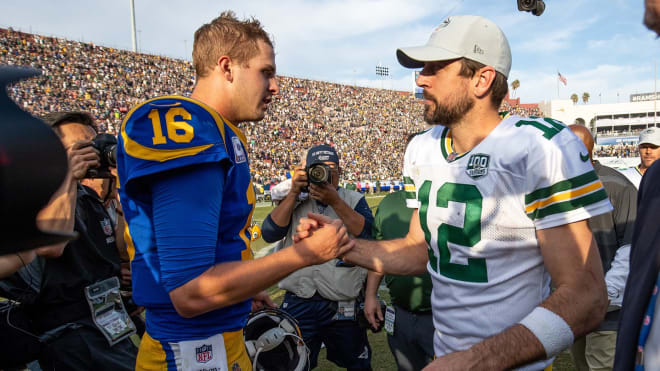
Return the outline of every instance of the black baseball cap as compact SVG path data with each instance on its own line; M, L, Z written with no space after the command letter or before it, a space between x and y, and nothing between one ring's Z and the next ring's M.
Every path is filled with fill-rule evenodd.
M335 149L328 145L318 145L313 147L308 151L306 159L306 165L309 166L318 163L323 163L327 161L335 162L339 166L339 158L337 153Z

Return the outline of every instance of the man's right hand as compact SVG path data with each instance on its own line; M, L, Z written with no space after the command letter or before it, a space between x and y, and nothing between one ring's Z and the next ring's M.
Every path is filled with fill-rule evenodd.
M300 166L296 166L294 169L294 173L291 180L292 180L290 193L296 196L301 193L303 187L307 186L308 184L307 176L304 167Z
M69 161L69 168L73 178L77 180L83 179L89 168L92 168L100 166L100 159L98 151L92 146L92 142L89 140L75 142L68 151Z
M301 219L301 224L306 223L315 224L307 229L304 238L294 237L296 249L305 259L309 264L320 264L332 259L342 256L352 249L355 242L349 237L348 232L341 220L328 218L321 215L310 213L308 218Z

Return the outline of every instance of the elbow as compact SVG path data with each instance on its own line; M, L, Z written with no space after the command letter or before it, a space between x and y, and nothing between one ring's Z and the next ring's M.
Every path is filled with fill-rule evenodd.
M589 313L585 320L587 329L585 333L587 333L597 329L604 319L606 315L609 303L606 287L603 279L599 279L593 290L590 290L591 294L590 310L586 311Z
M175 309L180 316L184 318L192 318L201 315L209 310L202 299L192 294L186 285L183 285L169 292L170 299Z
M206 312L199 304L199 301L193 298L188 297L184 297L181 295L174 295L170 292L170 297L172 301L174 307L176 311L181 317L189 319L200 315Z

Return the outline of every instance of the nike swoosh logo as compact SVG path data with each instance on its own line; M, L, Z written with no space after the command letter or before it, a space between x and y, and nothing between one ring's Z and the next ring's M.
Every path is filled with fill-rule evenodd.
M583 162L587 162L589 159L589 155L587 154L583 155L580 151L580 158Z
M168 104L160 104L150 103L150 106L159 107L173 107L181 105L181 102L174 102L176 103Z

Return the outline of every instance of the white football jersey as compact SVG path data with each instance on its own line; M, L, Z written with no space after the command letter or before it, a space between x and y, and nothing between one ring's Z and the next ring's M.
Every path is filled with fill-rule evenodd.
M643 174L639 171L639 166L634 166L636 167L632 167L624 169L620 169L619 172L620 172L629 180L634 184L637 189L639 189L639 185L640 185Z
M428 268L433 281L432 307L436 334L433 345L437 356L466 349L486 338L501 332L521 320L549 295L550 276L545 270L535 231L586 219L612 209L606 193L593 168L585 146L563 123L547 118L533 118L510 116L502 121L483 141L467 153L457 154L452 152L451 130L438 125L412 139L404 157L404 180L408 207L417 208L429 250ZM533 369L542 369L552 362L548 360L529 365Z

